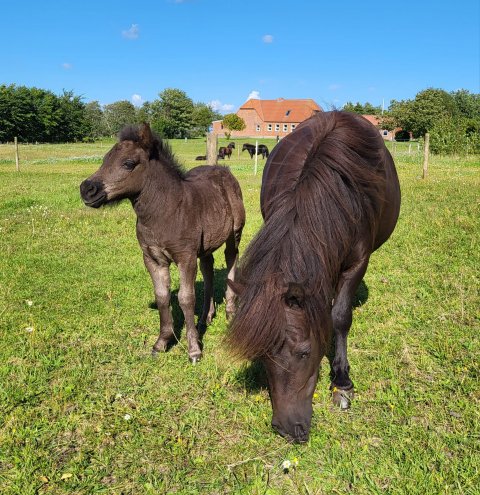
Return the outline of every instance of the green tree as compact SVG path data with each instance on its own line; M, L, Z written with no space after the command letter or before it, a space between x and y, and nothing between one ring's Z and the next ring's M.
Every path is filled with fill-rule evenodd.
M439 89L429 88L418 93L414 100L398 101L393 100L389 108L391 114L398 126L413 133L413 137L417 138L432 130L436 122L453 117L455 113L455 103L452 95L443 90Z
M132 124L136 123L136 110L133 104L126 100L121 100L105 106L104 109L104 119L105 125L108 131L108 134L112 136L116 134L126 125Z
M230 140L231 132L234 130L241 131L245 129L246 125L243 119L234 113L224 115L222 123L223 127L227 130L225 133L226 138Z
M108 131L106 127L105 122L103 110L101 106L98 101L93 101L85 104L85 120L87 128L87 133L85 137L88 140L95 140L108 135Z
M152 127L162 136L168 138L182 138L188 136L192 123L192 118L194 107L193 101L188 97L184 91L172 88L169 88L159 93L159 99L152 102Z
M352 102L348 102L343 106L343 110L355 113L362 115L380 115L382 112L382 108L379 106L375 106L368 102L362 105L362 104L358 102L354 104Z
M192 115L192 126L190 130L190 136L197 137L205 135L214 120L222 120L222 115L214 110L208 105L204 103L199 102L194 104L194 107Z

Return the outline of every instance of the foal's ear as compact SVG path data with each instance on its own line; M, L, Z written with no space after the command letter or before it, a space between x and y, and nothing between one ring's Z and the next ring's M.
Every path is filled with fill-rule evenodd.
M139 133L139 142L140 146L146 150L150 150L152 146L154 138L149 124L148 123L144 123L140 126Z
M303 285L293 282L289 282L287 290L283 297L288 307L293 308L297 307L302 308L304 307L305 297L305 290Z
M231 280L227 278L227 284L233 292L237 295L241 295L243 292L245 288L244 285L239 282L236 282Z

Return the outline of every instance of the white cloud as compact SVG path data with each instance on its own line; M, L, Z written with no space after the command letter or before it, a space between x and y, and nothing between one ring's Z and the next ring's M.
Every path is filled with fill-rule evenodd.
M247 100L250 99L260 99L260 95L259 91L255 90L254 90L252 91L251 91L247 98Z
M133 94L131 98L131 102L132 102L134 106L138 107L142 105L144 101L140 94Z
M127 30L122 31L122 36L127 39L137 39L139 36L139 28L138 24L132 24L130 28Z
M68 70L72 69L73 65L72 67L72 64L68 63L63 63L62 65L63 69Z
M222 104L220 100L213 100L208 103L208 104L214 111L223 112L227 112L233 110L234 106L233 104Z
M262 39L263 42L269 44L273 42L273 36L269 34L267 34L263 36Z

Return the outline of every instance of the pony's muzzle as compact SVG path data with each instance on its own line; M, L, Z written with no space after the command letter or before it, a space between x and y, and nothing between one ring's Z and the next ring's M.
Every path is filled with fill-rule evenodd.
M82 199L86 205L95 208L97 208L104 204L107 198L107 195L104 188L103 183L86 179L81 183L80 188L80 192Z
M295 443L304 443L308 441L309 435L309 427L306 423L302 423L298 422L293 425L288 430L282 427L282 425L274 420L273 419L271 424L274 430L290 442Z

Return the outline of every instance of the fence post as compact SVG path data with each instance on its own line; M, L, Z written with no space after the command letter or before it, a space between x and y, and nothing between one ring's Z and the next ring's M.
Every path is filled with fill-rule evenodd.
M424 180L427 176L428 170L429 150L429 133L426 133L424 137L424 149L423 170L422 177Z
M16 171L18 172L20 171L19 164L19 157L18 146L18 142L17 137L14 137L15 154L16 164Z
M208 133L207 134L207 155L206 157L207 165L217 165L217 135L212 132Z
M258 140L256 140L255 149L255 162L254 175L257 175L258 156Z

